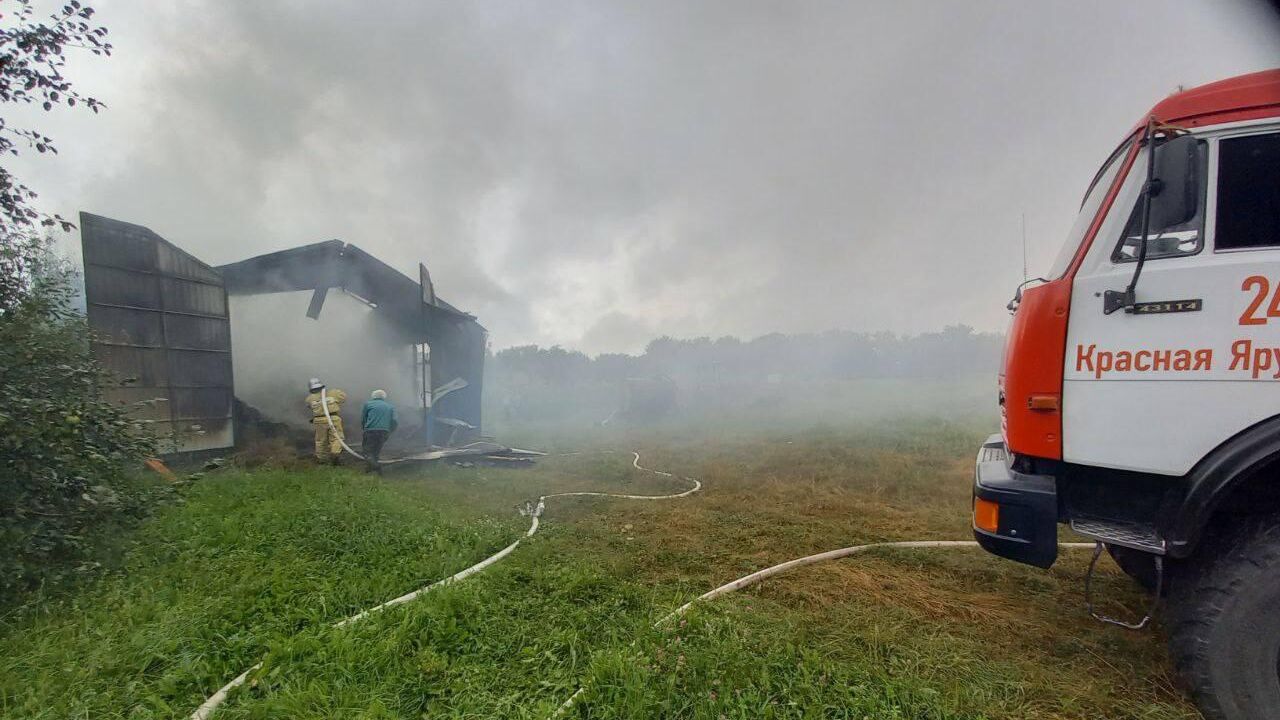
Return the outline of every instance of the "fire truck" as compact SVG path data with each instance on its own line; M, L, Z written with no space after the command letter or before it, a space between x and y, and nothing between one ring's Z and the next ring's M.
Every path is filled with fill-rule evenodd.
M1152 594L1152 610L1161 605L1174 663L1209 720L1272 720L1280 718L1280 69L1243 75L1179 92L1157 103L1120 142L1091 181L1059 257L1044 277L1020 286L1009 306L1013 314L997 388L1002 430L984 443L977 454L972 521L975 538L987 551L1046 569L1056 560L1060 523L1097 543L1084 590L1103 549ZM1136 628L1147 623L1103 618Z

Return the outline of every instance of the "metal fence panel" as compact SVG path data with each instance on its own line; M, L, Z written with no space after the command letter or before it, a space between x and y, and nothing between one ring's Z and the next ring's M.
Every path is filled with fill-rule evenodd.
M120 308L101 305L96 305L92 308L93 324L101 341L114 344L141 347L163 347L165 329L162 323L162 313L130 308Z
M86 299L92 298L92 304L113 307L128 307L155 310L161 309L160 286L158 278L154 274L101 265L86 263L85 270L85 281Z
M230 353L169 349L170 365L170 383L172 387L221 387L230 388L232 379L232 363Z
M131 406L136 416L152 422L159 433L169 440L165 449L176 453L230 447L234 441L232 410L234 389L231 363L229 317L225 286L218 272L144 227L81 212L81 235L88 323L95 332L94 353L123 383L107 392L109 399Z
M204 350L224 350L229 347L230 341L229 324L226 319L192 316L179 316L165 313L162 330L169 346L173 348Z

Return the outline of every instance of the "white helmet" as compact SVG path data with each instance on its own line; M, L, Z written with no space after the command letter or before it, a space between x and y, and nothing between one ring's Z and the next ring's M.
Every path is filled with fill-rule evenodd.
M325 387L323 382L318 378L312 377L309 381L309 390L313 392L318 391Z

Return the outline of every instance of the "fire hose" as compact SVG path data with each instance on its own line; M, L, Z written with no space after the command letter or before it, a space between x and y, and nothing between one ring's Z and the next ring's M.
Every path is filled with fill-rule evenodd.
M546 501L554 498L575 497L605 497L636 500L659 500L683 498L698 492L703 484L695 478L681 478L693 482L694 486L690 489L676 494L658 495L640 495L585 491L565 492L542 495L535 501L526 502L520 511L522 516L530 517L530 527L524 535L493 555L449 577L355 614L334 624L333 628L339 628L358 622L384 610L407 602L446 585L462 580L485 569L509 555L526 539L534 535L540 527L540 518L545 508ZM229 682L207 698L190 716L190 720L208 720L227 699L232 691L245 684L251 674L262 667L261 661ZM674 474L639 466L640 454L633 451L633 468L665 477L674 478ZM333 428L326 404L325 415ZM342 446L354 455L360 456L344 444Z
M362 455L351 448L345 441L345 434L338 431L334 423L328 407L326 388L322 387L320 391L321 395L321 405L330 430L339 441L342 448L355 457L361 460L365 459Z
M680 606L655 622L653 627L658 628L684 615L694 606L758 583L775 576L806 566L843 558L883 548L908 548L921 549L944 548L978 548L978 543L974 541L945 541L903 541L862 544L815 554L787 561L752 573L715 588ZM564 716L578 701L588 688L584 685L579 687L551 716L553 720ZM1060 543L1059 548L1093 548L1096 543Z
M695 478L681 478L694 482L694 487L681 493L662 495L640 495L585 491L554 493L540 496L536 501L527 501L520 510L521 515L530 517L530 526L524 535L491 556L453 575L353 615L335 623L333 628L340 628L358 622L384 610L406 603L443 586L460 581L487 568L509 555L525 540L538 531L547 499L568 497L606 497L636 500L658 500L683 498L698 492L703 484ZM857 545L793 559L752 573L715 588L682 605L658 620L653 627L659 627L685 614L696 604L708 601L758 583L766 579L801 567L843 558L881 548L972 548L978 545L975 541L899 541ZM246 683L251 674L263 666L261 660L213 693L190 715L190 720L208 720L227 699L232 691ZM586 685L580 687L553 713L552 718L559 718L569 711L587 690ZM671 473L644 467L639 464L640 454L633 451L633 468L665 477L677 477ZM1093 548L1095 543L1061 543L1061 548ZM336 432L322 389L322 404L332 432ZM354 456L364 459L343 441L341 446Z

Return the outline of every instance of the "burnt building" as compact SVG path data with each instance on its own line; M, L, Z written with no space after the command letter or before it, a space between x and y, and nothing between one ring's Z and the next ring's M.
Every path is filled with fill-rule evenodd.
M304 426L311 418L303 402L308 378L317 377L348 392L350 399L343 411L348 427L357 427L359 407L372 389L385 389L401 410L403 434L421 446L467 443L480 435L483 368L488 333L473 317L436 296L424 265L415 281L352 244L331 240L212 267L144 227L82 212L81 231L88 322L96 332L95 351L104 364L127 382L109 391L110 398L135 405L170 441L170 452L213 450L233 446L235 397L273 420Z

